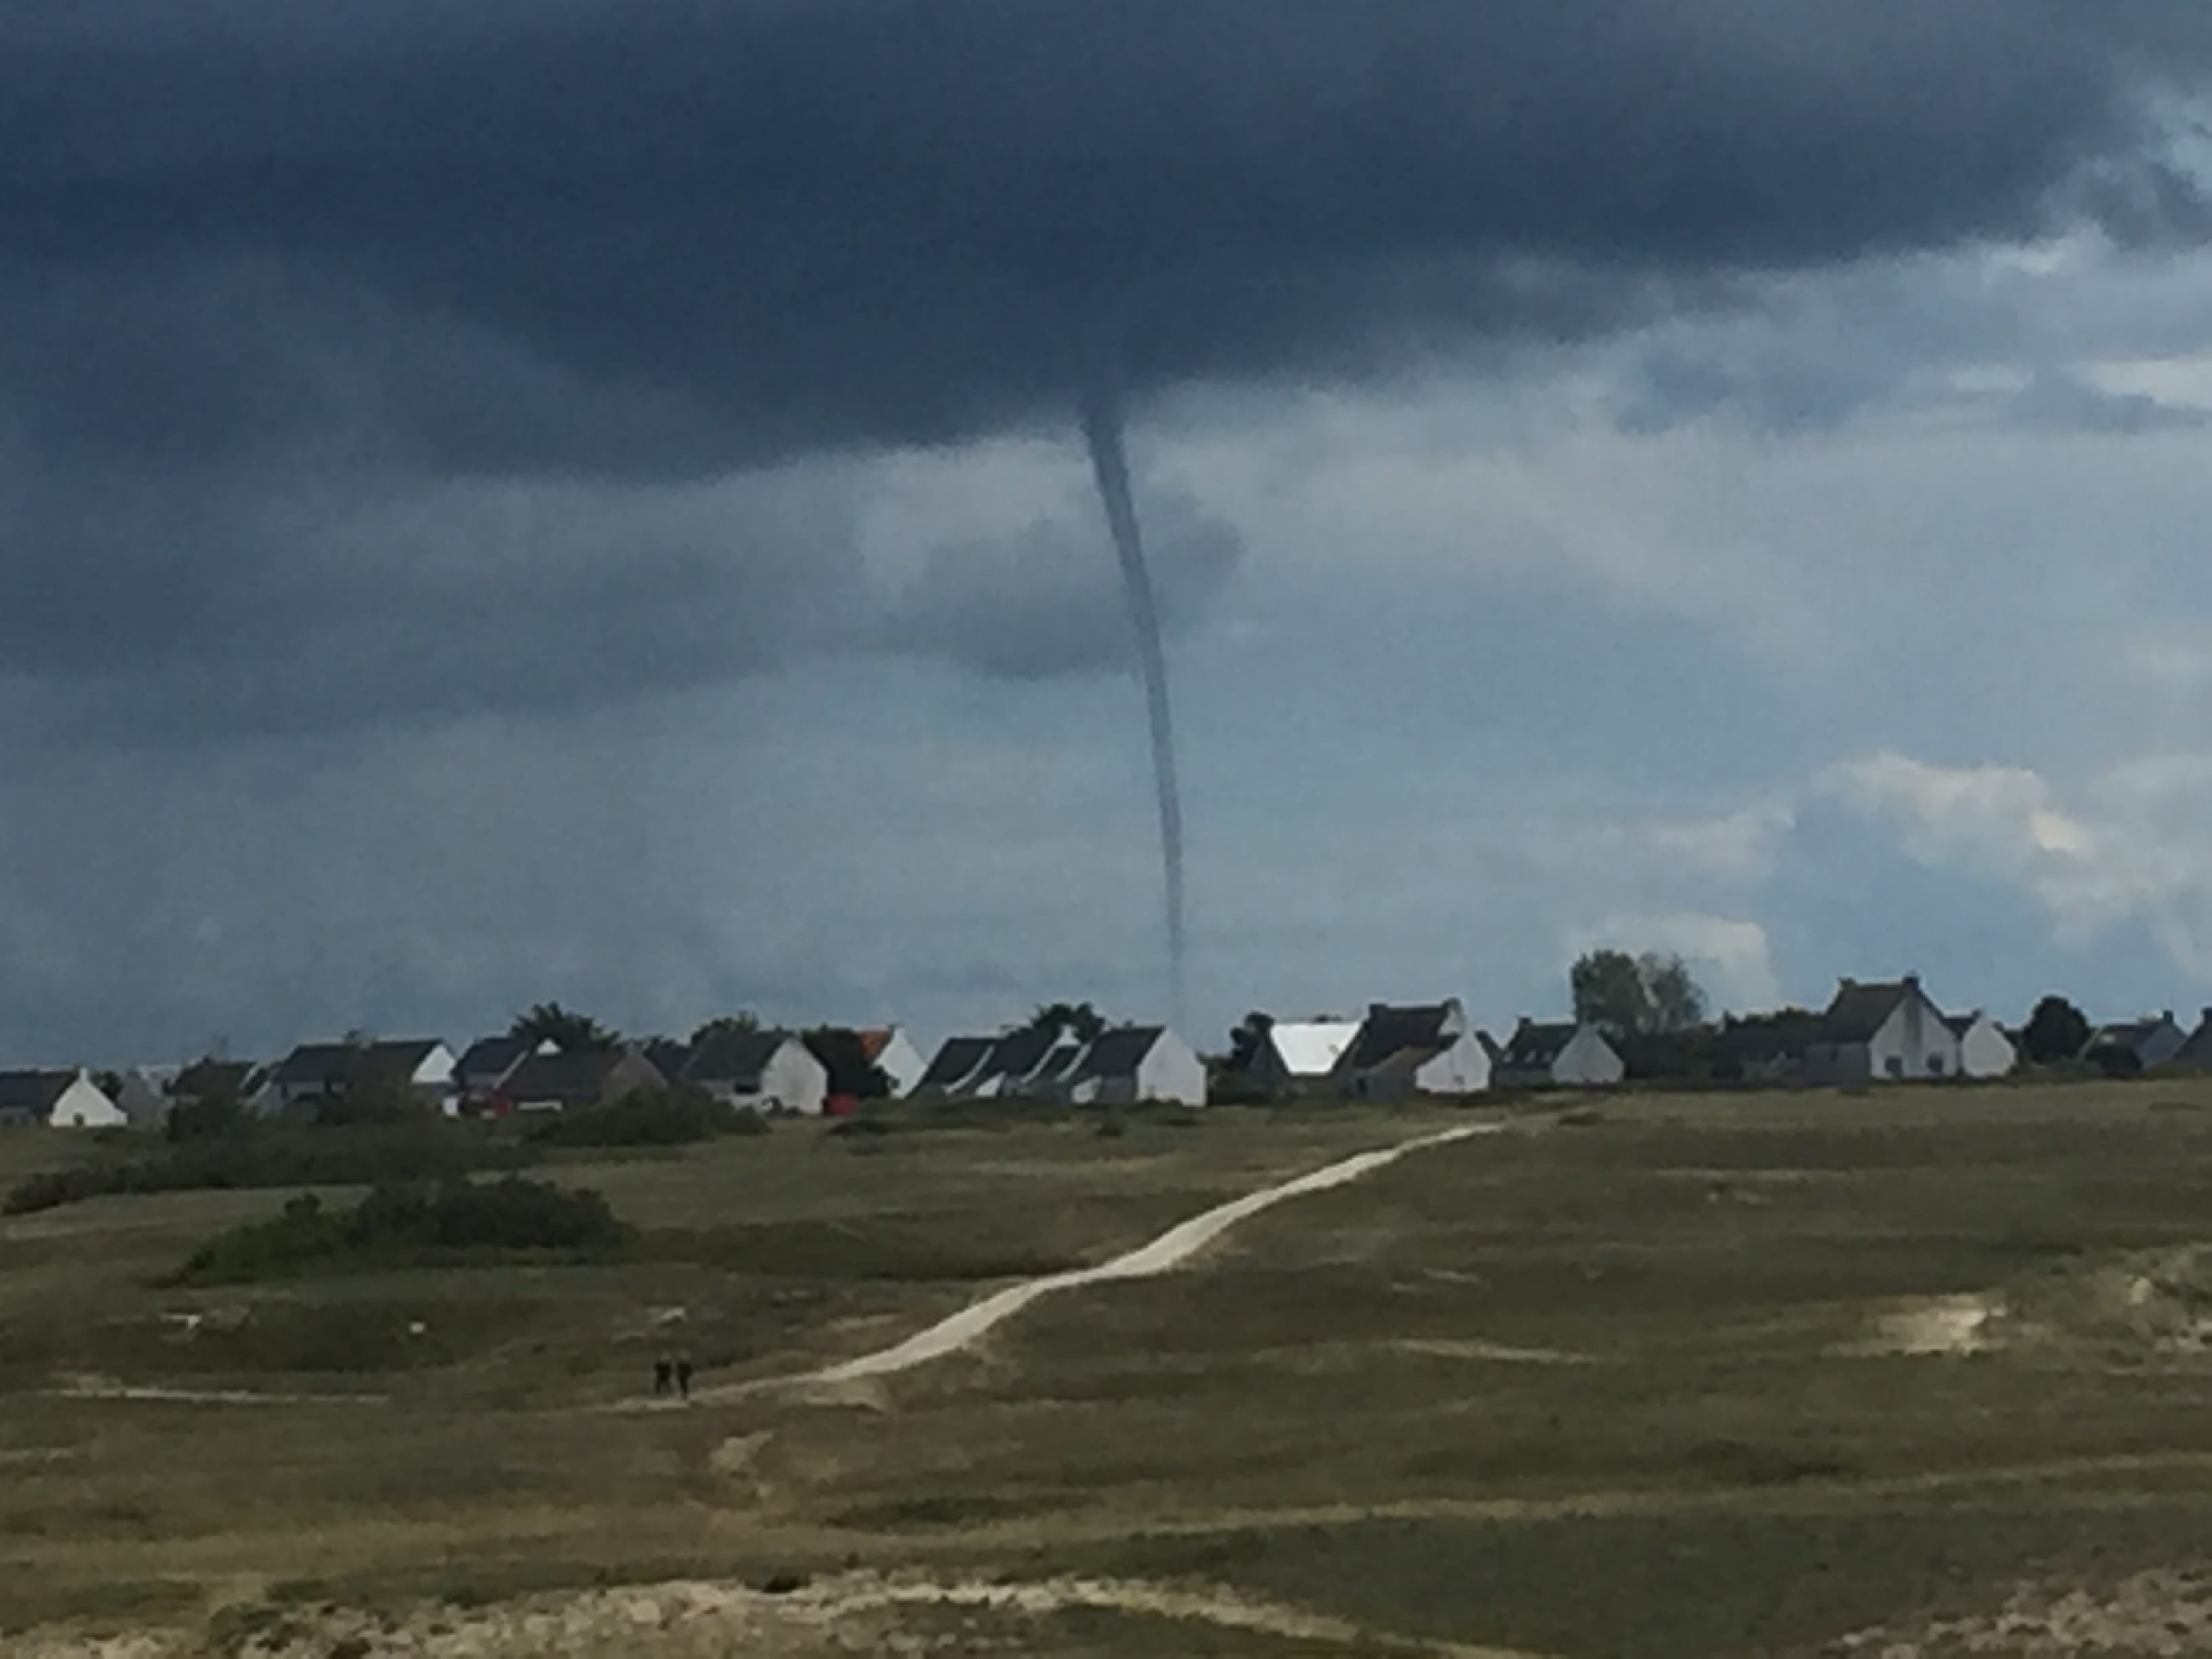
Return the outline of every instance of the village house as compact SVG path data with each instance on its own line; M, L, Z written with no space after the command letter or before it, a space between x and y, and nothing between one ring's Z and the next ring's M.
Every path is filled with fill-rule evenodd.
M2189 1036L2176 1022L2171 1011L2097 1028L2085 1046L2081 1058L2112 1076L2136 1075L2174 1060L2188 1043Z
M1309 1097L1338 1092L1341 1086L1337 1067L1362 1030L1359 1021L1322 1018L1298 1022L1282 1021L1271 1024L1255 1046L1246 1077L1253 1086L1276 1098Z
M412 1088L450 1112L458 1108L454 1091L455 1056L443 1042L431 1037L380 1041L307 1043L297 1046L275 1067L265 1097L274 1109L285 1109L343 1098L353 1087L370 1082Z
M2196 1072L2212 1072L2212 1007L2203 1010L2199 1024L2166 1064L2172 1069Z
M879 1053L883 1045L870 1043L870 1033L850 1029L824 1027L806 1031L802 1038L810 1052L820 1061L827 1074L825 1111L831 1115L848 1115L865 1099L890 1097L894 1088L890 1079L872 1056L872 1048Z
M466 1109L483 1109L501 1097L505 1085L525 1060L534 1055L548 1055L558 1052L557 1045L548 1039L541 1040L525 1036L510 1034L481 1038L470 1046L456 1063L453 1077L455 1094L460 1105Z
M695 1048L681 1081L729 1104L760 1112L819 1115L825 1111L830 1084L829 1071L799 1037L780 1030L722 1031Z
M1793 1008L1773 1012L1723 1018L1714 1043L1714 1075L1719 1080L1771 1086L1802 1082L1807 1052L1820 1038L1823 1015L1809 1011Z
M923 1102L970 1098L970 1086L979 1079L999 1039L985 1036L954 1036L943 1042L912 1093L912 1097Z
M1081 1106L1160 1103L1196 1107L1207 1103L1207 1087L1205 1064L1188 1043L1170 1030L1159 1026L1133 1026L1107 1031L1083 1048L1063 1085L1066 1098Z
M862 1028L858 1033L866 1059L884 1073L894 1098L903 1098L915 1091L927 1068L927 1061L902 1027Z
M105 1128L126 1127L129 1121L117 1103L80 1069L23 1070L0 1073L0 1127Z
M528 1054L504 1077L488 1104L493 1111L531 1114L577 1110L611 1105L632 1094L665 1088L667 1080L641 1054L631 1049L609 1048L564 1052L550 1045Z
M1414 1095L1462 1096L1482 1092L1492 1085L1493 1066L1490 1041L1469 1029L1462 1004L1455 998L1437 1004L1406 1007L1374 1003L1336 1066L1342 1091L1354 1098L1398 1100Z
M160 1128L174 1107L173 1085L185 1068L175 1065L132 1066L112 1077L105 1091L134 1128Z
M1960 1074L1959 1042L1942 1011L1927 996L1917 975L1909 975L1897 981L1863 982L1845 977L1822 1019L1818 1036L1806 1051L1806 1081L1818 1086L1849 1086L1878 1081L1941 1079Z
M1948 1022L1959 1048L1959 1074L1969 1079L1988 1079L2008 1075L2018 1067L2019 1052L2014 1039L1986 1012L1978 1011L1949 1017Z
M1538 1023L1523 1017L1496 1059L1492 1072L1492 1084L1500 1088L1605 1088L1619 1085L1626 1076L1626 1061L1595 1024L1587 1022Z

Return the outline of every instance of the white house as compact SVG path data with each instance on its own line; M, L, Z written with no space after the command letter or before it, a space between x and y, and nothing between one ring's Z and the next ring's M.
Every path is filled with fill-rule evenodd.
M1493 1066L1490 1047L1481 1035L1469 1029L1462 1004L1455 998L1438 1004L1400 1007L1374 1003L1336 1065L1336 1077L1345 1092L1358 1098L1392 1099L1414 1095L1462 1096L1486 1091L1492 1085Z
M1496 1060L1491 1074L1497 1086L1516 1088L1601 1088L1619 1085L1626 1076L1626 1061L1595 1024L1586 1022L1537 1023L1523 1018Z
M786 1031L728 1031L712 1037L694 1051L682 1080L720 1100L756 1111L819 1116L824 1112L829 1093L830 1071L799 1037Z
M1145 1026L1109 1030L1082 1048L1059 1091L1078 1105L1131 1104L1151 1102L1204 1106L1208 1099L1205 1064L1187 1042L1165 1027Z
M1815 1085L1849 1085L1876 1081L1944 1079L1961 1074L1960 1041L1943 1013L1926 994L1917 975L1895 981L1866 983L1844 979L1805 1057L1806 1081Z
M1317 1019L1302 1022L1277 1021L1269 1026L1254 1054L1248 1075L1251 1083L1269 1094L1279 1097L1333 1092L1337 1085L1337 1067L1362 1030L1359 1022L1334 1019Z
M271 1077L268 1097L274 1108L290 1108L338 1098L358 1083L371 1080L412 1087L451 1111L456 1100L456 1056L442 1041L431 1038L300 1044L277 1066Z
M130 1119L82 1068L74 1070L0 1072L0 1126L98 1128L125 1127Z
M902 1027L896 1026L863 1030L860 1035L866 1056L886 1076L893 1098L903 1098L915 1091L929 1067L927 1060Z
M2099 1027L2085 1047L2081 1058L2115 1076L2136 1075L2174 1060L2188 1046L2189 1037L2169 1012Z
M614 1104L630 1094L665 1087L666 1079L643 1054L634 1049L593 1049L568 1053L548 1042L530 1050L500 1079L493 1093L483 1100L495 1109L537 1114L585 1109Z
M1990 1079L2009 1075L2018 1066L2018 1052L2014 1042L1986 1012L1978 1011L1950 1017L1947 1022L1959 1047L1959 1074L1968 1079Z

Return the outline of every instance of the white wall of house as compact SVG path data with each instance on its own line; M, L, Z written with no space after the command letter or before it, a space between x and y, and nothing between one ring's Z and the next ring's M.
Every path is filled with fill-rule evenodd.
M82 1073L56 1100L46 1119L50 1127L59 1128L98 1128L125 1127L129 1121L126 1114L102 1091Z
M2014 1045L1993 1020L1985 1014L1979 1016L1959 1040L1960 1074L1971 1079L1988 1079L2008 1075L2017 1067L2018 1057Z
M1611 1087L1622 1083L1626 1074L1625 1060L1595 1025L1584 1024L1560 1052L1552 1066L1552 1082L1567 1087Z
M1203 1107L1208 1099L1205 1064L1189 1045L1172 1030L1164 1030L1156 1041L1140 1065L1137 1079L1138 1099Z
M748 1094L733 1092L727 1097L736 1105L757 1110L820 1115L825 1111L829 1083L829 1071L798 1037L788 1037L778 1048L762 1068L757 1092Z
M1940 1012L1922 991L1909 990L1867 1046L1870 1080L1928 1079L1956 1077L1960 1072L1960 1042Z
M1308 1094L1334 1091L1338 1084L1337 1066L1361 1030L1358 1021L1318 1020L1301 1022L1279 1022L1270 1028L1253 1061L1251 1081L1271 1094Z
M893 1097L902 1098L909 1095L926 1073L928 1062L902 1028L895 1028L875 1063L889 1079Z
M1443 1096L1461 1096L1486 1091L1491 1086L1492 1062L1488 1050L1475 1035L1462 1031L1451 1046L1416 1069L1412 1080L1416 1092Z

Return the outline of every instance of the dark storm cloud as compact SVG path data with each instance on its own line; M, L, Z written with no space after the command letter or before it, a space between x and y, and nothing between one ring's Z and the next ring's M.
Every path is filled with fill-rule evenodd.
M2146 99L2202 69L2212 25L2198 0L1549 0L1540 7L1431 0L796 0L309 8L253 0L195 8L109 0L0 11L0 216L15 290L86 300L137 280L276 270L313 299L296 317L217 313L188 348L142 334L68 337L8 362L29 430L137 445L173 443L179 405L204 404L188 442L251 444L319 415L386 431L398 455L436 469L704 469L832 446L952 439L1060 413L1089 365L1109 355L1137 392L1190 379L1363 371L1462 340L1585 333L1725 276L2032 232L2070 204L2146 238L2187 223L2197 204L2146 151ZM606 388L627 410L602 434L558 417L568 392Z

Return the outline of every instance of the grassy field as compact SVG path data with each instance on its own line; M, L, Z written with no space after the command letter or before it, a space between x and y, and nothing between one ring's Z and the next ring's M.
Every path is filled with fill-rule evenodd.
M156 1283L214 1231L275 1213L289 1194L216 1192L101 1199L0 1223L0 1627L264 1629L301 1607L495 1608L516 1598L675 1579L813 1586L738 1651L827 1653L834 1630L962 1650L1109 1656L1393 1651L1686 1655L1822 1652L1851 1632L1995 1609L2021 1583L2118 1596L2143 1572L2212 1566L2212 1086L2148 1081L1961 1091L1613 1098L1591 1111L1217 1111L1196 1126L1137 1115L1109 1138L1089 1118L834 1136L812 1125L665 1155L561 1157L535 1173L600 1189L647 1243L617 1264L411 1270L183 1292ZM1267 1210L1184 1271L1048 1297L971 1351L906 1375L838 1389L744 1389L884 1346L1012 1279L1100 1261L1224 1200L1365 1150L1492 1118L1501 1132L1415 1154L1363 1182ZM1092 1585L1052 1607L884 1607L878 1576L929 1585ZM680 1345L717 1403L642 1410L652 1358ZM0 1138L0 1178L82 1151L25 1134Z

